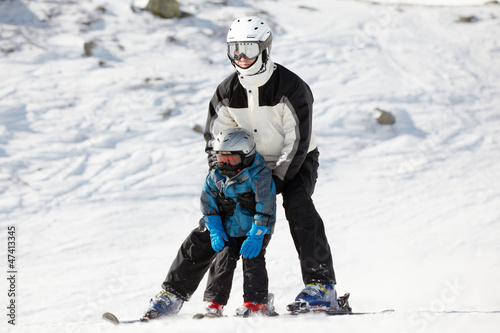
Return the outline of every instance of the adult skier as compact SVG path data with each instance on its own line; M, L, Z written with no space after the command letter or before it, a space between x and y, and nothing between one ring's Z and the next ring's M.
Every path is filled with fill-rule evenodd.
M210 169L216 166L216 155L213 149L215 135L226 128L241 127L253 133L257 150L272 170L277 194L282 193L283 204L293 240L299 257L304 288L294 300L312 311L338 306L335 287L336 282L331 252L322 219L316 210L311 197L316 185L319 153L312 128L313 95L308 85L298 76L283 66L273 62L270 57L272 42L271 28L264 20L254 16L238 18L232 23L227 36L227 54L236 71L219 84L209 105L209 110L205 132L206 148ZM210 247L209 231L200 227L192 231L181 247L162 286L163 290L151 300L149 313L161 316L177 313L184 302L189 299L212 262L213 257L204 257L200 249ZM239 196L238 203L252 205L252 201ZM187 278L185 271L193 272ZM226 205L230 206L235 203L230 201Z

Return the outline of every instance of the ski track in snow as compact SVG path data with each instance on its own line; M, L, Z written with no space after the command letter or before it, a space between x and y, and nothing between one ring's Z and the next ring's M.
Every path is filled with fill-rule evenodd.
M500 293L496 287L500 274L500 148L498 136L500 124L500 6L482 6L483 0L432 1L436 4L461 6L405 6L409 3L427 5L429 1L381 1L381 5L362 1L229 1L227 5L199 0L181 1L182 9L195 15L177 20L156 19L146 12L132 13L129 1L38 2L0 1L0 213L2 252L6 249L6 226L17 226L17 326L7 325L6 309L0 325L13 332L104 332L117 330L100 319L102 312L111 311L121 319L134 319L146 310L149 298L157 293L180 244L200 218L199 195L207 170L203 136L192 129L204 125L208 103L218 83L233 71L225 55L225 30L237 16L257 14L268 20L274 31L272 58L300 75L311 87L315 97L314 125L320 152L320 178L313 198L324 221L334 255L338 293L351 292L351 304L355 311L377 311L393 307L396 313L355 317L307 316L245 319L230 317L242 301L242 273L238 267L225 319L193 321L190 316L202 310L205 279L179 316L165 321L119 327L120 331L230 332L323 330L393 332L492 331L500 322ZM278 312L282 313L302 287L299 265L279 198L278 224L267 254L270 285ZM385 127L377 124L371 113L376 107L393 112L397 124ZM93 40L96 45L93 56L83 57L83 43ZM473 23L457 23L459 16L476 16ZM7 279L2 279L3 304L7 304Z

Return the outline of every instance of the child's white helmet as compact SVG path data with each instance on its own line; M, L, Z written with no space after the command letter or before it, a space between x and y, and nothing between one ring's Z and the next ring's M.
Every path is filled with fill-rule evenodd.
M254 139L252 133L240 127L224 129L216 135L213 145L213 149L216 154L217 163L216 168L223 174L231 177L235 175L245 168L251 165L254 160L256 152Z

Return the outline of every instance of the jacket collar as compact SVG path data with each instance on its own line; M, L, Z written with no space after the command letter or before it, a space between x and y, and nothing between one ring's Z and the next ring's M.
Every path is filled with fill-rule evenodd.
M264 71L258 74L253 75L249 76L245 76L240 74L238 76L239 81L244 88L246 89L259 87L265 84L269 80L273 73L276 67L273 61L270 58L265 65L266 67Z

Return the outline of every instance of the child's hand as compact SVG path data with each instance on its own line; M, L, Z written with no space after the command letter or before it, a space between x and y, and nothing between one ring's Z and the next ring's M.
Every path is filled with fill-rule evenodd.
M261 250L262 246L263 239L268 229L268 227L253 224L251 230L247 234L247 239L243 243L240 252L243 256L245 258L251 259L258 256Z
M228 241L228 238L224 230L221 219L219 215L208 215L203 217L203 219L207 228L210 232L211 244L213 249L217 252L221 252L225 245L225 241Z

